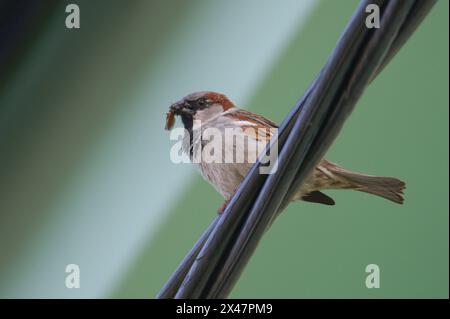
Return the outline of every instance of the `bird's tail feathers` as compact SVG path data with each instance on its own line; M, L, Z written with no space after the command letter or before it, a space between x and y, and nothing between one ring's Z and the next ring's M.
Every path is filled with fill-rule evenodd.
M350 184L352 189L382 197L396 203L401 204L403 203L404 199L402 195L405 188L405 183L397 178L389 177L380 177L362 174L346 170L336 165L330 163L330 166L327 165L327 169L333 174L343 179Z

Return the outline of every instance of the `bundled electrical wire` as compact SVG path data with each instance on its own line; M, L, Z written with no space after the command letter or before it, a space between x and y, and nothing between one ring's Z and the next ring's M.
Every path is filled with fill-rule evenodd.
M279 153L276 173L268 175L259 174L259 160L252 168L240 186L222 215L217 216L184 259L157 296L159 298L225 298L230 293L264 233L274 220L287 204L293 193L299 187L333 142L364 90L387 64L403 45L435 4L436 0L385 0L371 1L365 0L360 3L338 42L327 63L301 99L285 119L280 127L277 141ZM367 13L366 9L369 4L378 5L380 12L380 28L368 28L366 24ZM268 154L274 142L273 138L266 150Z

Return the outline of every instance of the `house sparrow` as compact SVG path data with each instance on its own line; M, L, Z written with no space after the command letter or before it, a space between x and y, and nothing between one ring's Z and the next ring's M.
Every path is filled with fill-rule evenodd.
M182 150L193 160L195 149L205 149L211 142L222 151L222 159L234 152L243 150L250 145L256 146L258 150L264 150L266 143L270 140L277 125L269 120L263 117L237 107L223 94L212 92L198 92L188 95L170 106L166 121L166 130L171 130L175 122L175 116L180 116L186 132L182 144ZM406 183L398 179L389 177L378 177L358 173L347 170L326 160L322 159L300 188L295 194L291 201L301 200L329 205L335 205L335 201L320 191L326 189L351 189L376 195L402 205L403 201L402 193ZM199 160L197 164L200 173L225 199L224 205L219 209L219 213L223 212L234 193L256 160L251 161L237 162L222 161L215 162ZM203 139L206 129L214 129L220 134L225 135L226 129L232 129L246 139L248 143L244 145L244 139L237 138L227 142L222 139L211 138Z

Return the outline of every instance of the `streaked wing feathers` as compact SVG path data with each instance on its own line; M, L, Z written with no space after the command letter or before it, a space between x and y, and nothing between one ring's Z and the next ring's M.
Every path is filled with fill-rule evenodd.
M250 137L258 141L263 141L268 142L272 137L274 129L277 129L278 127L275 123L261 116L242 109L237 109L230 112L225 115L226 116L239 121L243 132Z

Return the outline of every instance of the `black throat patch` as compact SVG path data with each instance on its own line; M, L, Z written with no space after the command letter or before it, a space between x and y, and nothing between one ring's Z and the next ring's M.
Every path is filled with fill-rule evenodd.
M181 119L185 129L188 131L189 137L189 147L190 153L189 155L192 160L193 154L193 116L189 114L183 114L179 116L181 116Z

